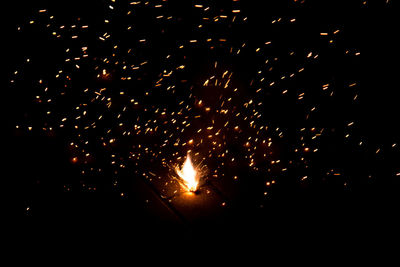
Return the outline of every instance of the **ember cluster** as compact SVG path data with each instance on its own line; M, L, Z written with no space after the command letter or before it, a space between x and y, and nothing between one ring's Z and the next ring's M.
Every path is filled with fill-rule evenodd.
M9 82L11 90L19 90L27 104L15 124L15 131L22 135L55 136L63 140L71 165L79 174L80 186L72 186L73 182L65 181L64 190L96 191L98 186L95 177L108 177L110 185L124 197L125 186L120 186L122 179L146 179L166 200L180 194L180 187L171 173L175 166L182 164L188 152L195 163L203 168L201 185L211 185L234 200L245 186L255 186L254 192L257 205L262 207L274 185L292 183L303 185L323 181L337 185L345 190L354 183L353 175L361 173L365 181L373 179L375 170L370 163L376 162L385 149L397 153L398 145L395 139L389 140L391 144L370 143L361 123L362 97L359 68L362 52L348 36L345 19L317 14L309 15L307 1L281 1L289 10L283 11L279 8L255 11L257 7L242 0L222 1L140 1L102 0L93 7L96 16L71 11L62 13L55 6L44 7L35 11L16 27L17 35L24 44ZM394 167L390 171L392 176L399 176L400 172ZM354 157L358 159L353 162L348 160ZM359 3L360 9L367 3Z

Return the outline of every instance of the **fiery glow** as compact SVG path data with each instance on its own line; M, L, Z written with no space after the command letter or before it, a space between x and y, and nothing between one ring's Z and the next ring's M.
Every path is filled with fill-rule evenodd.
M199 181L199 177L198 173L193 165L189 153L181 169L180 170L178 166L175 170L178 175L181 179L180 181L182 186L189 191L192 192L196 191L198 186Z
M16 134L32 134L47 137L68 135L69 148L66 152L80 175L79 180L113 176L113 187L122 189L119 182L127 172L142 178L167 199L177 193L198 191L199 187L224 176L217 184L222 186L231 178L236 181L247 174L262 177L262 189L255 191L263 193L288 172L302 174L295 178L302 182L309 179L308 172L350 178L344 165L334 169L324 164L318 167L319 157L330 157L330 149L320 149L327 142L346 141L344 153L354 153L345 149L357 147L358 151L370 151L381 160L388 149L383 149L384 143L371 147L360 127L355 108L361 100L362 87L357 79L346 75L346 90L332 83L346 68L336 68L329 76L324 73L332 65L357 67L358 48L347 42L344 33L345 21L332 22L332 27L322 27L317 23L308 24L295 14L281 17L272 11L260 20L248 9L240 10L240 0L231 0L221 6L214 1L201 1L183 8L183 13L197 15L180 18L175 15L179 10L163 1L135 1L122 6L112 1L98 1L104 8L98 23L90 24L91 18L80 19L73 14L67 21L56 19L54 8L35 11L16 25L14 42L27 44L16 49L20 58L12 64L14 72L9 75L9 90L21 92L22 103L31 98L31 103L15 116ZM336 121L320 121L331 116L330 105L337 102L345 104ZM43 47L54 47L55 57L50 54L31 53L31 45ZM258 31L261 24L272 31L253 35L242 33ZM391 138L393 152L398 151L400 142L396 137ZM131 16L144 8L149 16ZM274 109L275 105L289 107L283 111ZM147 25L156 25L156 31L148 31ZM299 38L287 38L295 30ZM309 38L309 46L304 47L304 38ZM308 1L292 0L299 5ZM234 189L228 184L222 191ZM342 56L331 57L330 52ZM159 44L153 40L165 40ZM338 134L330 134L335 128ZM115 20L110 17L125 18Z

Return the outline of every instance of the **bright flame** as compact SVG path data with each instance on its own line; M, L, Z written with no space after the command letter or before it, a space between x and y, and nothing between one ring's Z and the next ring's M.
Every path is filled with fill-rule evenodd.
M196 191L198 184L198 174L193 165L191 159L189 155L187 155L187 157L181 169L177 168L176 167L176 172L178 175L182 180L181 184L189 191L192 192Z

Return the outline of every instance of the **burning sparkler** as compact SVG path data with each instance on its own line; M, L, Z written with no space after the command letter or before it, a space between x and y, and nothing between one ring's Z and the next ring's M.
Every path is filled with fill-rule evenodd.
M194 192L197 190L199 182L200 175L198 171L193 165L189 153L181 169L178 167L175 168L175 170L180 179L179 180L179 181L183 188L187 190L189 192Z

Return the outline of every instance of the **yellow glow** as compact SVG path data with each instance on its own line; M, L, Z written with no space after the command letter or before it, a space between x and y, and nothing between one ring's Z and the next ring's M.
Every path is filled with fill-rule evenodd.
M181 179L182 180L181 185L187 190L191 192L192 192L196 191L198 184L198 174L195 168L192 163L189 153L181 169L177 168L176 167L176 172Z

